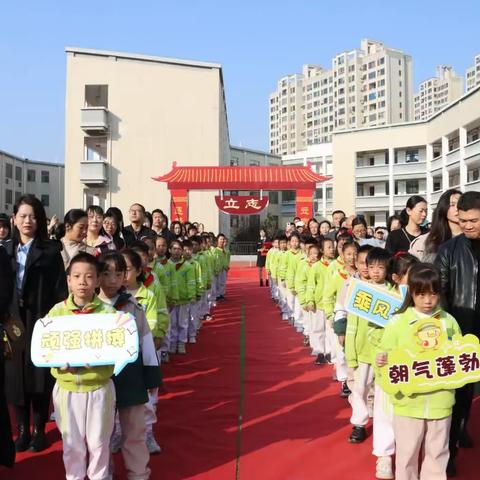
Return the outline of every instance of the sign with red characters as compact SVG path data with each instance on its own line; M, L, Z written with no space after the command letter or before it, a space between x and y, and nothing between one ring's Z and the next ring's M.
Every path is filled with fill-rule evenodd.
M260 212L268 206L269 200L268 195L262 198L257 196L223 196L225 197L216 196L215 201L219 209L227 214L244 215L256 214Z

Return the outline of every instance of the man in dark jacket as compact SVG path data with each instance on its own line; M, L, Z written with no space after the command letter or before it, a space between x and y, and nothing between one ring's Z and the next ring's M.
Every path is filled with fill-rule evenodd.
M463 334L473 334L480 338L480 277L479 273L480 251L480 192L465 192L460 198L457 205L458 210L459 224L463 233L453 238L440 247L435 263L441 271L441 299L443 307L456 318ZM466 427L469 418L474 389L472 384L468 384L456 391L456 403L453 409L450 437L450 460L447 470L448 476L454 476L456 472L454 460L459 446L470 447L471 443Z
M0 464L9 467L13 465L15 458L15 447L12 437L10 420L4 390L4 365L3 342L1 338L3 338L3 328L1 328L1 323L7 312L8 306L12 295L14 280L13 272L10 265L10 259L4 247L0 245L0 339Z
M131 224L123 229L122 233L127 247L131 245L132 243L145 237L155 238L156 235L154 231L144 225L146 211L143 205L136 203L130 207L129 212L129 217Z

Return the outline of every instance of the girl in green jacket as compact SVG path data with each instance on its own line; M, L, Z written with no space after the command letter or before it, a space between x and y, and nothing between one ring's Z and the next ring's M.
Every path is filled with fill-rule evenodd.
M390 396L394 410L393 422L396 448L396 480L409 480L419 478L419 466L421 478L446 478L446 470L449 458L449 437L452 409L455 402L455 390L439 390L434 392L413 394L407 397L400 392ZM376 355L376 363L379 368L387 365L389 352L396 348L411 348L414 339L425 319L431 319L435 326L443 330L449 339L461 332L456 320L439 306L440 296L440 273L433 265L420 263L412 266L408 272L408 292L403 305L386 326L381 345L381 352ZM419 462L420 451L423 451L420 467Z

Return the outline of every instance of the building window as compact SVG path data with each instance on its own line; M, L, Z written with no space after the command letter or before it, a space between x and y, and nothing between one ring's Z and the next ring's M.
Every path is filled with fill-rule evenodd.
M85 107L108 107L108 85L85 85Z
M389 189L390 185L388 181L386 182L385 183L385 194L388 195L390 194L390 190Z
M294 191L290 191L290 190L288 191L284 191L282 194L282 201L284 202L288 202L295 201L296 197L296 192Z
M49 183L49 171L42 170L41 173L41 183Z
M370 196L374 196L375 194L375 186L370 186L369 189L369 194Z
M5 166L5 174L6 178L12 179L13 177L13 168L12 164L6 163Z
M11 189L6 189L5 192L5 202L8 204L12 204L13 202L13 193Z
M34 170L29 170L31 169L27 170L27 181L30 182L35 182L36 180L36 171Z
M16 203L19 201L22 196L23 195L21 191L16 191L14 196L15 200L15 204Z
M23 181L22 180L22 168L18 166L16 166L15 169L15 180L19 182Z
M413 149L415 150L406 150L405 155L405 162L407 163L418 162L419 160L419 150L417 149Z
M358 183L357 186L357 197L363 197L364 193L364 187L363 183Z
M417 180L406 180L406 194L418 194L419 192L419 181Z
M438 191L442 189L442 181L439 177L439 179L434 179L433 182L433 190L434 192Z
M278 205L279 200L279 196L277 191L269 191L269 203L273 205Z
M47 194L42 194L41 197L41 203L42 203L44 207L49 207L49 195Z

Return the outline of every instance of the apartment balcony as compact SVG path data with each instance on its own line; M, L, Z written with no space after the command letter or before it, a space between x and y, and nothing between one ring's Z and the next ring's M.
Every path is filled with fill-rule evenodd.
M357 166L355 172L356 178L362 178L383 177L388 177L389 173L389 165L373 165L371 166Z
M431 169L432 173L434 171L441 170L443 165L442 160L442 156L438 156L433 159L431 163Z
M431 203L433 204L437 204L439 199L443 193L443 190L439 190L439 191L432 192L431 197Z
M394 176L396 177L400 175L404 176L412 174L416 176L421 175L426 175L426 162L410 162L408 163L400 163L394 164Z
M426 197L426 192L424 191L420 191L420 192L412 194L395 194L394 197L394 206L396 210L400 210L406 207L406 202L407 204L408 199L414 195L419 195L425 197Z
M97 135L106 133L108 130L108 110L104 107L84 107L81 111L81 128L87 133L91 135Z
M446 157L447 157L447 167L457 166L460 160L460 152L458 148L449 152Z
M466 145L465 148L465 161L467 162L471 162L472 160L476 160L480 159L480 139Z
M389 210L389 195L376 195L374 196L357 196L355 202L356 207L356 211L368 211L385 210Z
M105 186L108 182L108 178L107 163L103 161L82 161L80 165L80 181L89 186Z
M477 181L468 182L465 187L465 190L468 191L480 191L480 180L475 180Z

